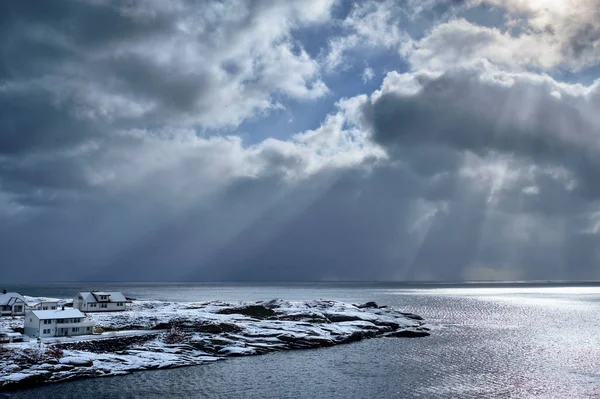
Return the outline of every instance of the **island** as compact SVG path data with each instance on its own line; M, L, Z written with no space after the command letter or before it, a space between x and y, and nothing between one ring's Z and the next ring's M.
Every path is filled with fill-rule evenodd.
M325 347L378 337L423 337L429 335L429 329L420 316L370 302L362 304L352 304L329 300L299 301L273 300L252 302L230 302L216 301L185 303L153 301L133 301L129 310L121 312L85 313L95 326L93 335L48 338L0 344L0 390L18 389L35 385L84 378L121 375L143 370L188 366L217 361L233 356L258 355L276 351ZM23 317L1 317L0 328L13 330L18 333L23 324Z

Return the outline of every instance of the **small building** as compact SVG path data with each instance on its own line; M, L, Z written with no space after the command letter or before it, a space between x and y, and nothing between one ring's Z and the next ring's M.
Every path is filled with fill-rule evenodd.
M9 292L4 294L0 294L0 316L19 316L24 315L27 304L25 299L22 295L15 292Z
M73 301L73 308L86 312L118 311L122 311L126 309L128 301L121 292L110 292L92 291L90 292L80 292Z
M0 329L0 343L5 343L22 342L26 339L25 338L22 334L9 329Z
M24 324L24 333L30 337L40 338L86 335L93 334L94 323L85 317L83 313L76 309L69 309L65 310L60 309L56 310L36 310L30 311L26 314Z
M37 303L31 304L29 305L28 309L33 310L56 310L58 307L58 301L42 301Z

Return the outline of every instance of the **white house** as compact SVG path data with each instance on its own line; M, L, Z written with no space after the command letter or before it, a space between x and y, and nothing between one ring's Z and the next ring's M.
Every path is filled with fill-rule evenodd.
M4 294L0 294L0 316L13 316L24 315L27 304L23 296L15 292L9 292Z
M76 309L71 309L65 310L60 309L56 310L36 310L30 311L25 315L24 326L24 333L30 337L39 338L70 336L93 334L94 323L85 317L83 313Z
M73 301L73 308L86 312L117 311L124 311L128 302L124 295L120 292L107 292L93 291L91 292L80 292Z
M56 301L42 301L37 303L31 304L29 305L28 309L33 310L56 310L58 307L58 302Z

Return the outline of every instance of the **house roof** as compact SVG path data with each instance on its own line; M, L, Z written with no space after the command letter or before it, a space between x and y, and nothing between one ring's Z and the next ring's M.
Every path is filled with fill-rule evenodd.
M127 301L124 295L120 292L96 291L91 292L80 292L79 295L81 295L86 302L125 302ZM99 296L108 296L108 300L101 300Z
M4 306L9 305L13 305L16 301L18 299L24 302L26 302L24 297L20 294L15 292L9 292L5 294L0 294L0 305Z
M70 309L64 310L58 309L56 310L35 310L31 311L37 318L41 320L52 319L77 318L85 318L85 315L80 311L76 309Z
M30 303L29 306L35 306L47 304L48 305L58 305L59 301L40 301L38 302Z

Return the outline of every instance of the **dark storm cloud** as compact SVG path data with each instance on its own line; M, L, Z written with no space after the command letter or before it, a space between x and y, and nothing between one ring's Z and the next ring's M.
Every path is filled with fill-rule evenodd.
M50 234L47 216L42 228L26 227L36 232L28 239L45 254L44 261L69 273L76 268L78 262L101 265L101 269L87 267L85 278L98 279L109 274L125 280L149 279L168 280L263 280L384 279L391 277L409 279L420 277L418 271L423 265L412 261L417 240L405 227L416 214L410 204L421 189L419 180L398 168L377 168L372 174L359 170L319 177L283 191L281 181L275 178L240 180L233 183L208 206L199 206L179 217L170 216L152 206L153 217L149 225L146 215L131 205L113 203L114 209L99 208L97 217L105 220L107 231L97 226L89 231L81 221L91 222L94 207L78 210L74 207L68 219L55 223L65 215L57 214ZM120 225L128 225L127 230L104 235L118 219ZM31 255L24 250L15 258L22 262L30 262ZM435 272L447 269L448 264L426 265ZM0 241L6 245L13 241L7 236ZM18 255L20 245L16 245L11 252ZM466 246L452 251L472 251ZM461 272L457 266L446 274ZM36 245L40 239L45 245ZM23 231L14 225L15 231Z
M114 3L94 3L68 0L59 2L31 2L9 1L0 3L0 86L5 85L0 92L0 154L22 154L30 150L35 151L65 147L88 140L92 137L101 135L107 128L98 121L92 121L77 115L75 111L84 104L79 92L73 88L73 78L77 80L77 74L87 76L87 81L103 78L89 73L95 62L90 60L92 52L107 49L110 45L128 40L134 41L137 37L147 39L149 35L170 32L175 21L172 16L161 14L134 19ZM138 61L136 77L148 77L148 82L157 81L157 76L144 74L144 67L151 68ZM75 66L71 77L64 71Z
M235 126L256 112L270 108L272 93L283 91L291 96L318 95L318 69L300 54L282 53L275 47L286 48L291 27L309 24L327 14L329 5L323 2L321 11L313 11L313 3L264 1L235 3L190 1L158 2L134 1L130 2L67 0L56 3L7 1L0 5L0 187L13 195L11 201L29 205L40 202L44 196L56 201L67 190L84 192L94 186L94 180L107 168L101 161L108 161L99 154L127 150L136 153L142 151L143 140L127 140L122 132L132 130L175 137L180 130L217 128ZM233 64L241 66L232 69L226 67ZM275 74L275 80L263 73Z
M106 80L115 79L114 85L120 85L122 90L131 92L133 95L157 100L156 108L167 108L164 116L170 111L190 112L194 111L197 100L208 93L210 88L210 77L201 73L175 74L171 75L161 67L150 63L144 58L132 55L121 57L117 56L107 62L105 66L105 73L99 72L106 77Z
M175 19L173 14L166 12L148 13L136 19L132 13L127 13L127 7L121 2L115 1L99 2L95 3L77 0L68 0L57 2L26 2L10 0L0 3L0 47L2 51L0 78L11 79L45 74L63 66L68 61L82 62L94 50L101 49L113 44L156 36L170 32L175 28ZM141 5L134 2L130 4Z
M72 108L76 106L75 102L68 99L58 102L53 94L47 89L35 88L25 93L15 93L7 94L0 91L0 129L2 133L0 137L0 155L20 155L32 151L61 149L80 143L100 134L101 125L94 126L83 120L78 119L71 114Z
M599 194L594 183L595 177L600 170L598 136L600 129L600 123L586 99L561 99L552 94L552 88L545 83L505 76L514 80L513 84L487 78L477 70L460 70L447 72L438 77L424 76L417 77L420 86L417 92L408 94L392 90L384 93L374 101L366 103L362 110L365 125L373 131L373 140L395 151L402 151L409 147L439 147L452 149L446 158L433 157L427 158L426 164L432 171L452 168L452 154L469 151L482 156L496 152L517 156L534 163L563 166L576 174L581 183L578 188L583 193L595 196ZM418 150L415 163L422 159Z
M457 175L450 175L436 184L449 187L441 201L422 200L422 195L436 183L427 182L402 167L381 166L368 173L360 169L317 176L298 185L289 185L274 177L236 180L208 203L199 204L180 214L171 212L163 205L171 196L154 192L151 199L138 192L113 198L101 197L97 202L73 203L68 212L57 210L42 217L0 227L0 250L11 254L10 263L28 265L23 269L14 269L14 278L22 278L43 260L44 268L35 272L38 279L49 278L58 271L69 278L142 280L248 280L259 281L340 279L345 280L410 279L457 280L476 277L479 265L486 265L500 273L507 269L514 278L544 279L595 278L595 238L579 232L588 225L571 217L564 230L554 231L562 222L548 222L552 216L537 217L520 209L508 212L489 203L487 190L479 190ZM590 256L586 257L563 251L574 249ZM565 262L566 256L579 262L576 267Z
M312 11L313 4L294 1L284 4L272 1L228 2L177 1L171 2L133 2L68 0L57 3L7 1L0 4L0 102L2 129L9 132L0 145L0 151L7 153L45 146L70 144L73 139L84 141L98 120L110 122L110 128L164 125L176 122L183 125L235 126L258 109L268 108L271 92L280 90L290 95L320 95L318 69L300 54L281 53L276 47L290 45L289 30L303 24L309 24L327 14L328 2L323 3L322 11ZM271 80L265 73L275 74L280 80ZM229 65L243 65L232 69ZM61 131L60 138L53 131ZM304 87L306 93L297 92Z

